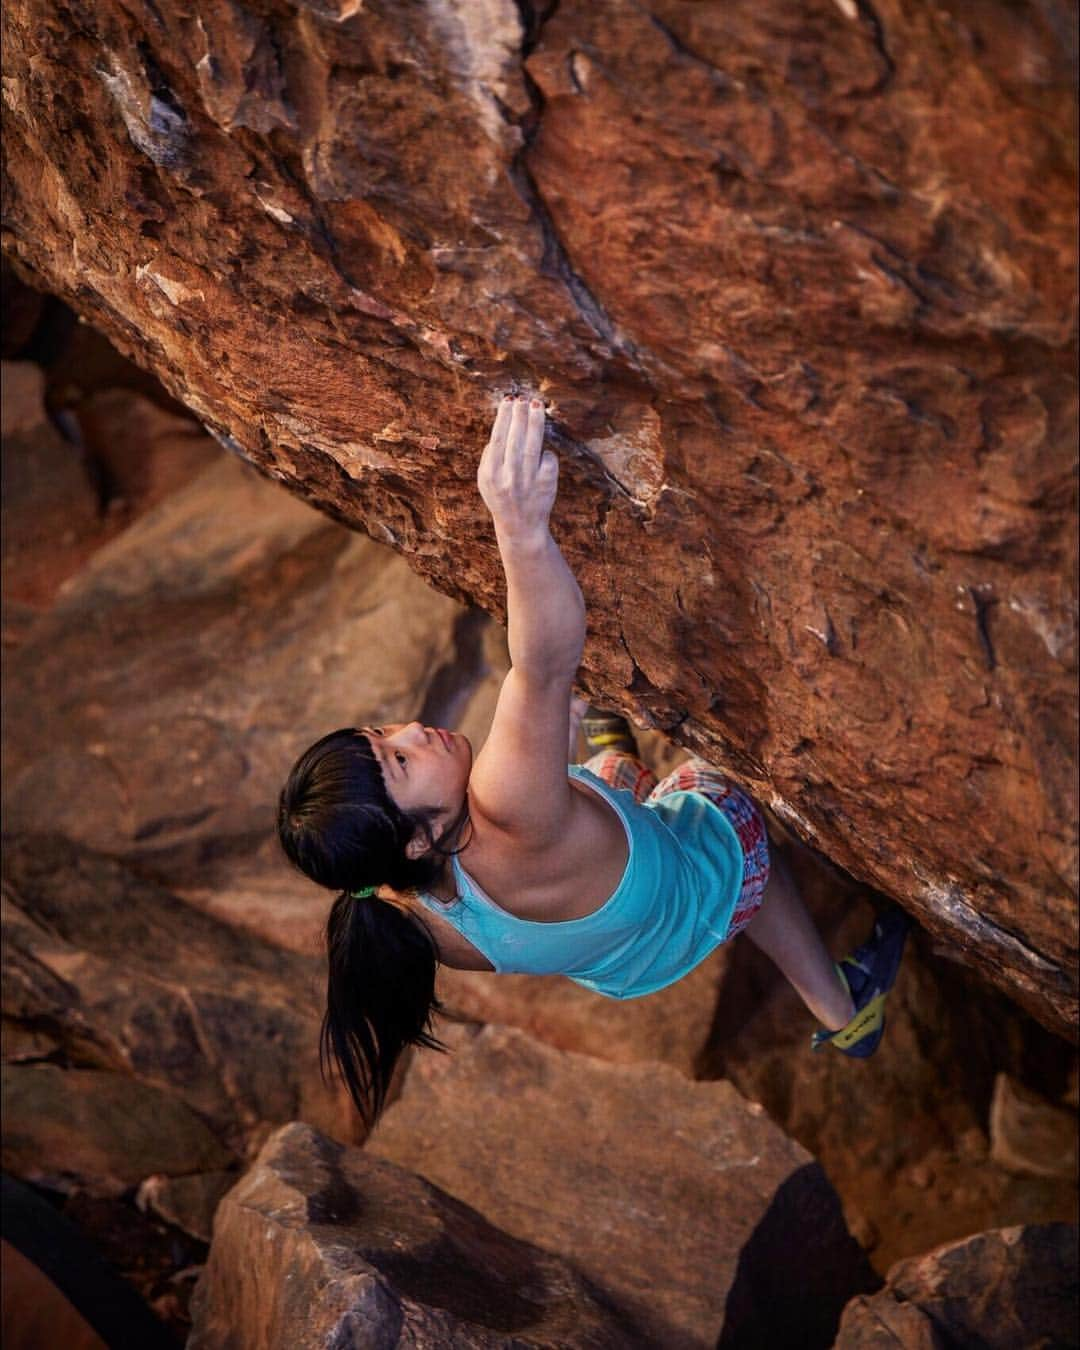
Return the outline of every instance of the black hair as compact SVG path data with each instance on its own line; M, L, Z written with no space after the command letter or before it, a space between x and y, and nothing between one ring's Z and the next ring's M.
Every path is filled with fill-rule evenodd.
M373 1125L383 1106L397 1059L408 1044L445 1049L431 1032L432 1015L442 1007L434 992L438 960L436 944L425 922L411 910L373 895L359 899L350 892L384 885L398 892L427 888L441 875L450 854L442 842L455 840L468 820L467 804L437 842L431 828L437 810L403 812L390 797L368 735L348 727L322 737L298 758L279 797L278 834L287 858L316 884L341 892L330 910L326 927L328 966L326 1011L319 1036L320 1068L324 1081L334 1065L367 1125ZM409 859L405 848L419 829L430 849L418 858Z

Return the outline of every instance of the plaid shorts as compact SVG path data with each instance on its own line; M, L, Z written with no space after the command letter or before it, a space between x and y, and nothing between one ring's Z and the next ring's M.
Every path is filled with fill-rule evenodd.
M720 772L696 756L685 762L661 781L636 757L626 752L605 750L590 758L583 766L613 788L630 790L639 803L657 799L672 792L691 791L704 795L721 809L735 829L744 857L743 885L729 925L726 941L745 928L760 907L770 871L768 838L763 817L754 801L732 785Z

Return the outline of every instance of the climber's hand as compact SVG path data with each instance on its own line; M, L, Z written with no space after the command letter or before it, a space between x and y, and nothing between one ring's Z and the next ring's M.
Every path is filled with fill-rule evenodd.
M501 537L518 541L532 540L545 534L558 487L558 461L554 453L543 448L545 416L542 400L519 396L516 400L507 395L501 403L478 469L477 480L479 491L492 516L497 532Z

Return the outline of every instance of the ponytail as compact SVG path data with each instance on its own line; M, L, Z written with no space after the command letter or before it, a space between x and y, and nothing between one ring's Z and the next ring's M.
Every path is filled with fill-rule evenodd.
M346 891L332 905L326 927L328 962L327 1005L320 1036L320 1068L325 1080L332 1062L369 1129L382 1110L397 1061L407 1044L442 1050L446 1048L431 1034L431 1016L442 1008L434 993L437 962L436 946L425 925L398 906L375 898L359 898Z
M299 757L279 797L278 834L288 860L319 885L338 893L326 924L328 966L327 1007L320 1032L319 1059L324 1082L334 1067L367 1125L372 1126L383 1106L396 1064L407 1044L445 1050L431 1033L432 1016L442 1007L434 995L438 948L423 918L399 903L375 898L376 885L353 891L359 880L375 880L399 893L426 889L436 882L469 820L467 800L438 841L432 835L433 810L403 813L389 796L367 736L348 727L323 737ZM429 848L418 858L409 858L406 846L418 831L427 837Z

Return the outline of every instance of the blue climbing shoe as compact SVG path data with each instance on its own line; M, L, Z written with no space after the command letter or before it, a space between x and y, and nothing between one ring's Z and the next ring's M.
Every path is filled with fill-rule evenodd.
M820 1029L812 1036L812 1048L816 1051L829 1044L850 1057L867 1058L876 1051L883 1035L885 1024L884 1001L896 978L911 920L902 909L893 906L877 920L870 940L840 962L836 967L851 993L856 1012L852 1020L837 1032Z

